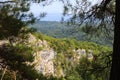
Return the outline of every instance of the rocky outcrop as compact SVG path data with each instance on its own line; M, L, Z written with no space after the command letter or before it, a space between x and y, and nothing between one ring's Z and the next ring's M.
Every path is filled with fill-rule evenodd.
M46 40L42 40L38 38L34 35L30 33L28 35L27 41L25 38L25 41L23 41L18 39L17 38L15 42L13 42L14 45L19 44L17 43L21 42L30 47L33 49L33 54L34 58L35 58L33 62L29 64L35 64L35 69L40 73L41 73L46 76L50 76L51 75L59 77L64 76L65 76L65 72L62 66L60 64L59 67L56 67L54 62L55 62L57 52L56 54L56 50L55 52L54 49L51 48ZM85 56L89 59L93 59L93 54L92 50L85 51L87 50L83 49L76 49L78 50L73 49L73 52L76 53L75 55L69 58L68 57L68 61L73 61L74 64L74 62L77 63L75 62L80 60L79 59L83 56ZM10 42L6 40L2 40L1 42L0 40L0 46L4 44L8 43ZM67 58L66 56L65 58ZM64 54L64 51L63 52Z
M35 57L34 63L36 64L35 67L36 71L37 70L44 75L54 75L54 65L53 60L55 56L56 52L54 50L50 49L44 49L35 53L36 54Z
M0 40L0 46L2 46L6 44L9 44L9 41L7 40Z
M54 75L54 65L53 61L56 53L53 49L50 48L47 42L48 41L43 40L43 41L39 39L37 39L34 35L30 34L29 35L28 42L29 46L30 46L35 50L34 54L35 58L33 64L35 64L35 68L36 70L44 75Z
M76 58L79 59L84 56L85 56L89 59L93 59L93 54L92 50L85 51L87 50L84 49L79 49L75 50L72 50L77 54Z
M33 63L34 65L35 63L35 69L39 72L46 76L51 75L56 76L60 76L58 77L62 76L66 75L62 72L64 72L62 68L61 68L59 72L59 70L57 71L57 69L55 69L54 62L55 58L57 53L49 46L47 41L38 39L38 38L31 34L29 34L28 43L28 45L34 49L35 51L34 53L35 59ZM78 60L79 62L79 59L83 56L89 57L87 58L89 59L93 59L92 50L85 51L87 50L84 49L76 49L78 50L73 50L76 54L76 56L73 56L74 61ZM58 72L56 73L55 73L56 71Z

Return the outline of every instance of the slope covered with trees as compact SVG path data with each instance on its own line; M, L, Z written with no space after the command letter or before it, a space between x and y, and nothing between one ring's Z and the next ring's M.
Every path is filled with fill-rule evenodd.
M85 23L89 25L91 26L87 27L89 33L94 31L94 33L99 32L97 31L101 30L103 34L105 32L105 33L110 35L112 29L113 32L114 30L114 36L113 49L112 64L111 69L110 80L116 80L120 79L119 73L119 69L120 63L119 65L120 60L117 58L120 57L119 51L120 45L119 46L120 40L118 37L119 32L119 12L116 11L119 11L119 7L118 6L120 2L119 0L103 0L99 3L95 4L97 5L92 5L92 6L91 8L91 4L89 0L80 0L82 1L76 0L74 5L69 2L71 1L67 1L67 2L62 0L65 6L64 7L64 15L70 14L68 13L72 11L73 14L71 14L72 16L69 20L69 22L73 23L77 23L79 25L83 24L81 23ZM114 25L114 27L112 28L106 25L106 23L112 25ZM97 26L92 26L90 25L92 22L92 25L96 25ZM87 20L88 19L90 20ZM105 28L105 31L104 30Z
M100 44L111 46L112 46L113 38L113 32L111 32L111 37L108 38L110 39L106 38L106 37L104 33L100 32L96 34L92 35L89 35L91 34L85 32L84 30L86 30L83 28L88 27L84 25L84 24L79 27L73 25L69 25L66 23L57 22L53 21L38 21L34 23L35 24L29 25L29 26L35 29L36 29L36 31L46 34L46 35L51 36L57 38L70 38L83 41L87 41L94 42Z
M93 79L107 80L108 76L109 78L110 64L108 66L107 64L111 59L111 57L106 57L111 54L112 49L109 47L101 45L96 44L92 42L82 41L77 41L73 39L61 39L53 38L37 32L35 32L30 29L25 28L24 30L22 29L21 33L17 36L16 41L12 41L12 46L9 42L4 48L3 45L2 45L1 49L0 47L1 53L0 55L2 60L4 60L5 63L1 63L5 66L7 66L7 68L3 67L1 70L1 73L4 73L4 70L7 69L4 74L3 79L9 80L14 79L22 80L27 79L31 79L33 80L37 78L39 80L83 80L88 79L95 80ZM28 45L29 34L32 34L39 42L39 38L41 41L45 41L49 44L46 46L48 46L56 52L54 60L53 59L54 64L55 68L54 66L56 77L55 75L50 76L46 75L43 76L43 75L34 69L35 64L33 65L27 65L26 62L31 63L34 61L34 57L37 57L32 55L39 50L44 50L45 47L35 47L35 45L36 43L38 46L38 42L35 43L33 44L34 46L30 46L30 42ZM79 58L79 53L75 53L77 52L80 52L80 54L83 54L83 57ZM60 76L61 74L62 71L64 75ZM33 42L34 40L34 38L33 38L31 42Z

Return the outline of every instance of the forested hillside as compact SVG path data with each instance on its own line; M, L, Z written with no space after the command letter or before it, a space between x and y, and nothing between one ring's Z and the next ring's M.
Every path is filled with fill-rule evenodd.
M96 33L93 35L88 34L85 32L83 30L84 25L81 25L81 27L76 27L73 25L68 25L67 23L63 23L54 21L37 21L37 22L29 26L33 28L34 28L39 32L43 33L49 36L51 36L57 38L70 38L83 41L87 41L94 42L100 44L112 46L113 37L112 39L112 37L108 38L106 38L106 34L102 33L101 35L101 32L96 34ZM112 35L110 36L113 36L113 32Z
M21 80L28 79L35 80L33 79L44 80L85 80L89 79L92 80L96 79L105 80L109 78L109 72L111 63L108 62L111 60L111 53L112 49L109 47L101 45L96 44L96 43L85 41L78 41L74 39L61 39L50 37L40 33L32 31L32 29L24 28L22 28L18 36L11 39L11 42L4 40L4 39L0 41L1 43L0 51L2 51L2 54L1 52L0 56L2 56L2 60L6 61L7 63L8 64L4 63L1 64L8 67L6 69L6 67L1 68L0 72L1 72L1 77L3 75L3 80L10 80L14 79ZM3 55L4 52L7 55ZM2 74L2 73L6 73L4 74ZM10 59L11 61L8 60ZM27 60L27 64L26 62Z

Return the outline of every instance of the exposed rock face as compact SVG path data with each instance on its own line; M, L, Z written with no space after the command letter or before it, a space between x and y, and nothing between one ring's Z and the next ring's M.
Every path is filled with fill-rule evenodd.
M79 50L74 50L74 52L76 52L78 56L77 55L77 59L79 59L83 56L87 56L88 59L93 59L93 55L92 50L88 50L88 54L85 49L77 49Z
M51 75L59 77L64 76L65 76L64 70L61 66L57 67L60 69L57 69L54 65L54 61L57 53L49 46L47 41L43 40L41 40L34 35L33 34L29 34L28 40L27 40L24 42L22 43L24 43L28 46L32 48L34 50L33 53L34 53L33 55L35 58L33 63L29 63L31 64L35 64L35 69L39 72L46 76L50 76ZM93 55L92 50L85 51L87 50L84 49L76 49L78 50L73 50L73 52L77 53L72 57L68 60L75 62L80 60L79 59L83 56L85 56L89 59L93 59ZM4 44L6 44L10 42L6 40L0 40L0 46L2 46ZM14 42L14 46L15 45L21 41L19 40L18 40Z
M79 60L82 56L86 55L86 50L84 49L79 49L75 51L78 55L77 57Z
M0 40L0 46L4 46L2 45L7 44L10 42L7 40Z
M38 51L36 54L34 63L36 63L36 66L35 67L37 70L45 75L54 75L54 66L53 59L54 59L56 52L55 54L54 50L50 49L43 49L45 50Z
M36 38L34 35L30 34L29 35L28 43L31 45L28 45L32 47L37 50L36 51L34 54L35 58L35 59L33 63L34 65L35 63L35 68L36 70L44 75L54 75L54 65L53 60L55 56L56 52L52 49L50 48L48 44L45 40L41 41L41 40Z
M35 37L34 35L30 34L29 33L28 44L31 48L32 47L35 51L34 53L35 59L33 63L34 65L35 63L35 69L39 72L46 76L52 75L55 76L62 76L66 75L62 72L64 72L62 68L61 71L57 70L59 71L56 72L61 72L59 74L55 73L56 71L54 64L54 61L53 60L55 59L55 55L58 54L48 45L47 41L43 40L41 40ZM75 62L76 60L80 61L78 60L83 56L87 56L89 60L90 59L93 59L92 51L91 50L87 51L90 53L87 53L85 49L80 49L76 50L72 50L78 55L75 57L73 55Z

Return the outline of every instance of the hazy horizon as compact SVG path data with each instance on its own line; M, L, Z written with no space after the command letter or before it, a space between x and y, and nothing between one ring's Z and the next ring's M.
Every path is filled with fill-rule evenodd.
M63 7L63 3L59 1L53 1L53 2L49 4L48 3L44 2L38 3L31 3L30 12L31 12L36 16L34 17L39 17L40 13L46 12L44 13L48 14L43 18L40 20L45 21L61 21L61 19L63 15L64 8ZM92 2L92 6L93 5L100 2L102 0L88 0ZM74 3L74 1L72 0L70 0L73 5ZM48 5L43 6L44 4L48 4ZM68 17L65 17L66 20Z

